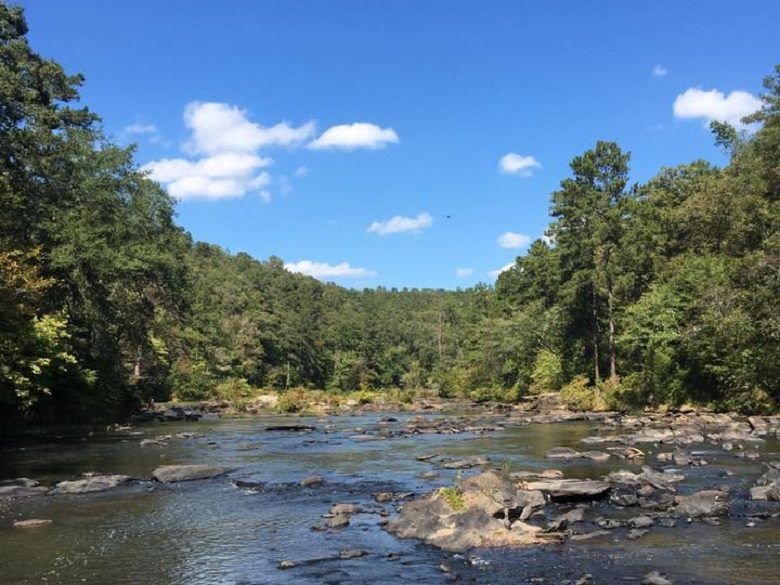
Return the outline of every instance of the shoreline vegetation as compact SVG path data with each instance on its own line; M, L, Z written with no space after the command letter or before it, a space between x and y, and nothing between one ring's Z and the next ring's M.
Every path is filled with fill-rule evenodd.
M279 257L262 261L197 241L175 222L176 201L139 169L134 147L118 147L103 133L98 116L78 102L81 78L30 48L23 10L0 1L0 275L0 426L7 429L44 424L77 424L123 420L154 402L224 400L243 410L268 387L284 412L303 412L316 403L346 404L414 401L419 388L430 388L436 399L515 403L530 396L554 393L572 410L663 410L689 404L746 414L774 414L780 401L780 68L765 80L762 108L737 127L714 121L713 138L730 159L723 168L701 160L665 169L641 185L629 182L631 154L613 142L601 141L571 161L569 174L551 196L550 223L544 235L498 277L495 286L479 285L463 290L376 289L352 290L287 271Z

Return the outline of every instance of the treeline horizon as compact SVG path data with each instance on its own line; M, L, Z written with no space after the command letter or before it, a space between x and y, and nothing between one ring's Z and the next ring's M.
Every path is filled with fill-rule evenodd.
M573 408L635 409L696 403L745 412L775 412L780 398L780 93L780 65L765 81L764 107L744 121L751 132L714 121L713 138L730 156L723 169L701 160L661 170L645 184L629 184L630 154L613 142L601 141L571 162L571 171L551 197L551 222L545 234L490 286L481 284L467 289L350 289L287 271L279 257L260 262L245 253L231 254L213 244L197 242L175 222L175 200L138 170L133 147L123 148L106 139L96 114L78 104L81 79L31 50L22 9L0 3L0 423L114 420L153 400L198 400L251 395L260 387L284 392L298 387L346 392L395 388L436 390L443 397L514 401L527 394L557 392Z

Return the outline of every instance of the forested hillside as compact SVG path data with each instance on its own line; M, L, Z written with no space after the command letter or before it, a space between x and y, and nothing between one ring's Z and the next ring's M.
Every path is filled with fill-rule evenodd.
M551 221L545 241L538 240L495 285L461 290L351 290L286 271L278 257L262 262L193 240L174 220L175 201L138 170L133 151L107 141L97 116L78 102L81 79L30 49L22 10L0 3L0 421L103 420L123 415L150 399L209 399L221 387L290 389L298 386L345 391L358 389L433 388L444 396L513 400L526 393L557 391L574 407L638 408L695 401L745 411L775 410L780 393L780 67L765 82L764 108L750 118L752 134L715 122L713 139L731 154L725 169L700 161L661 171L644 185L630 183L630 155L612 142L602 142L571 161L571 172L551 198Z

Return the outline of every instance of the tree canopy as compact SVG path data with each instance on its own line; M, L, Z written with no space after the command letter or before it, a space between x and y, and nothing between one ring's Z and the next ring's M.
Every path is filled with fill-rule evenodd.
M551 197L551 221L544 240L537 240L493 286L479 285L466 290L348 289L289 272L278 257L262 261L193 240L174 220L175 201L138 169L132 148L119 148L103 135L98 117L79 103L80 75L71 75L30 48L22 10L0 2L0 420L94 420L115 418L150 400L210 398L221 383L288 390L300 386L343 392L359 389L434 388L442 395L510 401L528 393L560 391L616 408L671 405L694 401L745 411L774 410L780 398L780 122L780 66L766 80L762 109L746 119L750 133L716 121L713 138L731 157L724 169L702 161L664 169L644 184L630 184L630 155L613 142L600 142L571 161L571 171Z

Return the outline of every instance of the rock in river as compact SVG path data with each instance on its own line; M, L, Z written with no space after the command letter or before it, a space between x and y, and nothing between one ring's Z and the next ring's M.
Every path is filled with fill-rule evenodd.
M302 487L314 487L322 485L324 483L324 479L317 475L311 475L301 480L298 484Z
M81 494L104 491L118 486L131 480L131 476L121 475L91 475L81 479L70 481L61 481L50 492L51 495L71 494Z
M674 511L676 515L692 518L699 518L703 517L725 515L728 511L728 493L717 490L704 490L692 494L688 496L677 496L675 499L677 506Z
M641 582L641 585L673 585L673 581L672 581L664 576L658 571L652 571L644 576Z
M461 551L476 547L521 546L544 542L549 535L541 534L541 528L527 524L519 519L521 513L529 504L529 493L518 489L510 480L492 471L488 471L477 476L462 480L454 487L439 489L421 498L405 504L398 517L389 523L387 530L401 538L417 538L444 550Z
M521 482L521 487L527 490L538 490L548 494L553 501L568 501L589 500L598 499L605 496L609 491L611 487L609 483L597 480L558 479L560 480L553 480Z
M14 479L0 481L0 497L27 497L44 495L50 490L46 487L41 485L38 481L26 478L18 478Z
M152 474L156 481L168 483L204 479L216 477L224 474L230 471L227 467L208 465L164 465L155 469Z
M37 528L41 527L46 526L52 523L52 520L48 519L30 519L26 520L19 520L13 522L13 528Z

